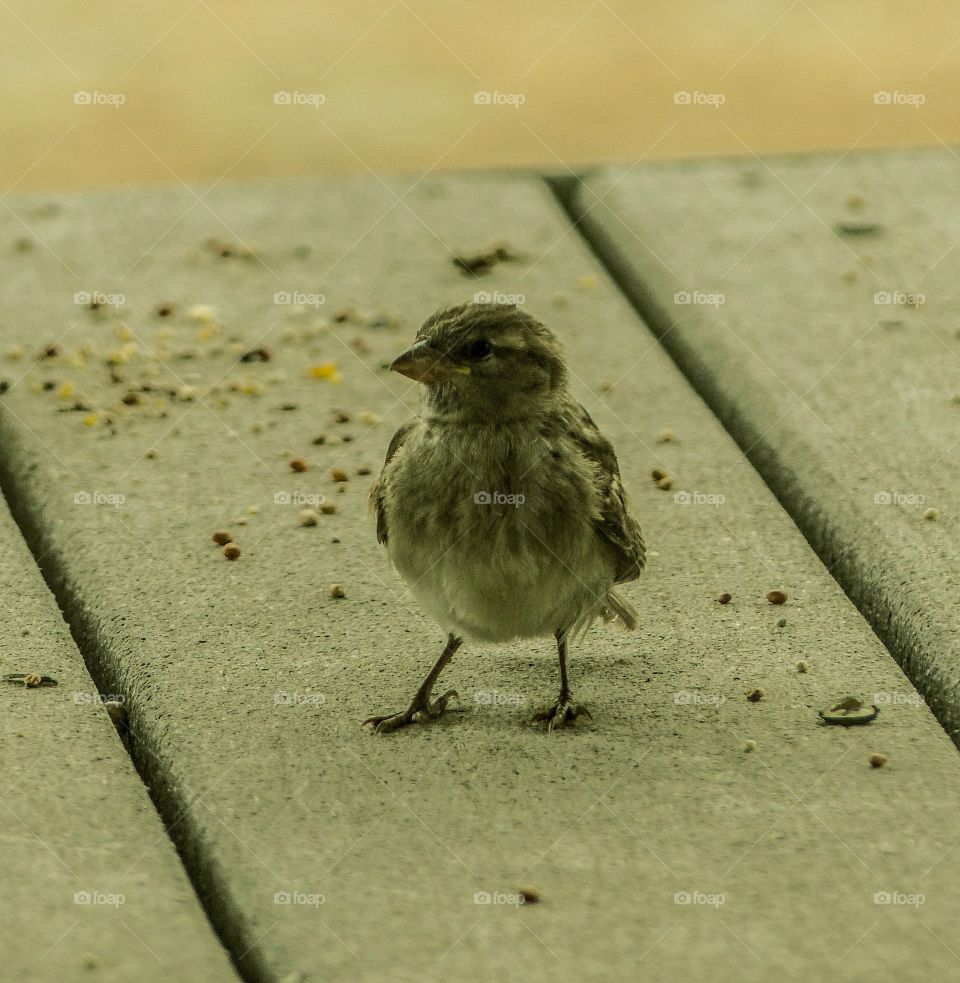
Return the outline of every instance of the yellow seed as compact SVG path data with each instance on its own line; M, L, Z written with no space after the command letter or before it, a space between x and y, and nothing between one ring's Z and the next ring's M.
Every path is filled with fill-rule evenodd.
M307 373L313 378L333 382L339 382L342 378L337 370L335 362L330 361L311 366Z

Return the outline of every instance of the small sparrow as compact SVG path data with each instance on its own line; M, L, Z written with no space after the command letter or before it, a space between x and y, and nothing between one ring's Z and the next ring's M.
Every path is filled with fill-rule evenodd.
M377 523L377 538L421 605L448 632L446 647L405 711L364 720L380 733L438 717L457 694L452 689L433 699L433 687L465 637L492 642L553 635L558 647L561 689L554 705L533 717L552 730L590 712L571 700L566 663L568 640L583 633L598 616L635 630L638 612L612 588L638 578L646 560L641 528L629 512L614 449L570 391L560 342L544 325L514 305L466 304L441 310L426 320L411 347L389 367L425 386L425 413L401 426L390 442L384 466L369 495Z

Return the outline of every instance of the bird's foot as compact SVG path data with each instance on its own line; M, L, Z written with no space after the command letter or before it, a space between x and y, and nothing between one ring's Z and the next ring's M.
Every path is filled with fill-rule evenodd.
M408 709L398 713L371 717L364 720L362 726L371 726L376 733L386 733L414 723L424 723L437 718L444 712L450 699L459 699L457 692L451 689L444 693L435 700L430 701L429 697L415 698Z
M555 730L575 721L579 717L584 717L592 721L592 716L586 707L576 703L570 699L569 695L561 694L551 708L536 713L532 719L533 723L546 722L548 732Z

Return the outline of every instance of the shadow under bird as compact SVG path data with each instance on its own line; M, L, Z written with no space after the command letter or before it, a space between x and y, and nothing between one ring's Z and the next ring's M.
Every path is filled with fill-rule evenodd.
M629 511L614 449L570 390L562 348L550 329L514 305L466 304L438 311L424 322L413 346L394 361L390 368L425 386L424 414L402 425L390 442L382 471L371 489L370 504L376 515L378 540L422 607L448 634L446 647L404 711L370 717L364 722L380 733L437 718L457 694L452 689L433 699L435 683L465 638L501 643L520 638L554 636L559 654L560 688L555 704L534 716L551 730L590 713L571 699L567 670L567 642L581 636L598 617L635 630L638 613L613 587L638 578L646 560L641 528Z

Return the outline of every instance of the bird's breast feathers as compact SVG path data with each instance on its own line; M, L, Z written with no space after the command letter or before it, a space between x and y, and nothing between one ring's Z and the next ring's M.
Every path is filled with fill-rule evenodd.
M421 424L410 431L385 468L377 490L389 535L387 546L392 561L425 609L449 629L492 641L549 633L600 604L615 580L615 560L597 531L603 505L592 464L560 435L546 436L533 429L466 428L453 439L445 426Z

